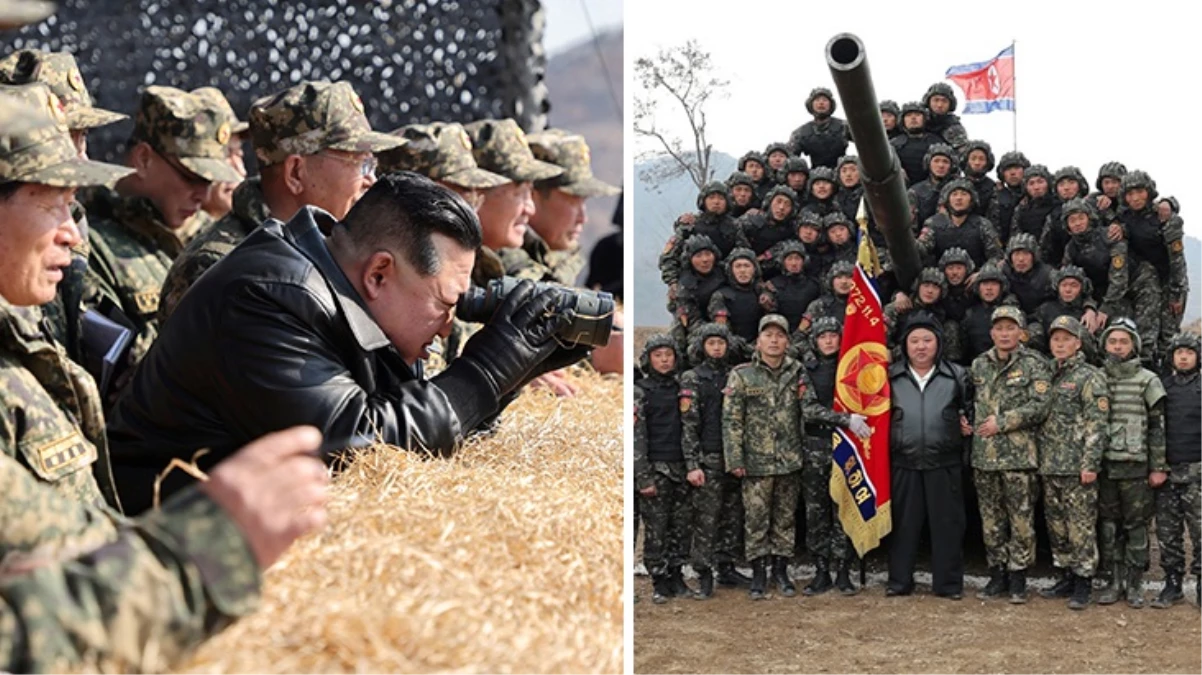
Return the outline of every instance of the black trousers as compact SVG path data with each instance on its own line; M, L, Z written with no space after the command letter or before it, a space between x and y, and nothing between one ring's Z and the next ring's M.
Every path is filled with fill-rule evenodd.
M963 592L963 541L966 521L961 466L926 470L892 469L891 504L892 521L888 586L896 591L907 591L913 588L913 576L924 525L930 526L932 591L940 596Z

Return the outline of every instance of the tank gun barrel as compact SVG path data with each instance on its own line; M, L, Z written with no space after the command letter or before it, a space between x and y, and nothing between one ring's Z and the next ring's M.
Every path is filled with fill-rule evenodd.
M831 38L826 47L826 59L858 153L866 200L875 222L885 236L895 275L901 288L909 288L921 270L921 262L914 236L910 226L911 213L900 163L888 140L881 117L863 43L855 34L841 33Z

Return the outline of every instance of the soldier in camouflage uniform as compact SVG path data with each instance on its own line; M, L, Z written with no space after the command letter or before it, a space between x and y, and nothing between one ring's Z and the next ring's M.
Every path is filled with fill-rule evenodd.
M760 299L761 307L767 312L784 315L792 330L797 330L809 305L821 296L821 289L817 282L807 273L807 254L804 246L800 241L788 240L780 243L773 249L776 262L782 273L762 285Z
M1199 492L1202 481L1202 382L1199 378L1199 336L1182 332L1170 342L1167 358L1171 360L1168 372L1160 377L1165 390L1165 418L1173 423L1166 423L1166 458L1170 468L1168 482L1156 490L1156 523L1161 565L1165 573L1165 588L1151 606L1159 608L1171 606L1183 598L1182 587L1185 571L1185 545L1183 530L1188 529L1192 545L1191 570L1197 582L1202 570L1202 497Z
M752 250L744 248L736 248L725 261L726 283L711 294L706 316L711 320L727 326L733 334L749 344L755 341L757 334L757 327L763 312L759 297L760 269Z
M697 446L682 447L682 414L688 411L691 399L683 397L676 375L676 348L671 337L660 334L648 338L639 361L646 375L635 385L634 469L636 486L641 501L640 512L644 525L644 563L653 579L655 604L662 604L670 597L687 595L691 592L683 580L681 569L689 552L689 530L691 522L689 485L700 486L704 480L704 472L698 467Z
M1058 316L1069 316L1083 323L1083 333L1079 338L1082 344L1080 348L1086 362L1096 365L1101 364L1095 339L1084 325L1084 318L1092 309L1091 282L1082 269L1074 265L1067 265L1052 272L1050 283L1057 297L1043 303L1031 318L1028 327L1028 346L1046 355L1050 355L1050 327Z
M1014 208L1012 218L1007 228L1008 234L1004 242L1007 246L1018 233L1026 233L1038 242L1042 236L1049 215L1058 203L1051 190L1052 177L1046 166L1037 164L1025 168L1023 175L1023 198Z
M698 215L686 214L675 221L673 234L666 243L659 259L661 278L669 289L669 311L673 311L681 270L683 264L682 251L689 238L696 235L706 235L717 248L719 261L724 260L736 247L747 247L747 242L740 224L729 215L730 196L724 183L715 181L705 185L699 193L697 200Z
M824 278L825 284L823 295L811 303L803 316L798 329L808 339L810 327L814 321L825 316L833 317L842 325L846 312L847 301L854 286L854 265L845 261L841 261L831 265Z
M87 160L87 137L89 130L125 119L126 115L95 107L73 56L67 53L51 53L28 49L14 52L0 61L0 83L16 85L38 82L46 84L62 106L72 138L81 157ZM64 269L55 299L42 307L55 341L64 346L70 358L78 363L84 363L81 342L82 299L87 261L90 251L87 240L87 218L82 206L76 201L71 207L81 236L73 251L72 265Z
M965 319L968 307L972 305L976 299L969 278L973 277L976 267L966 250L958 247L947 248L939 259L937 267L944 273L947 284L947 290L943 304L946 314L944 325L944 334L953 333L960 345L960 356L956 359L948 359L957 362L962 362L965 348L961 323Z
M787 159L784 170L784 174L785 178L782 184L794 191L802 205L805 203L806 187L809 181L810 173L810 167L805 158L794 156Z
M754 573L750 593L752 600L765 598L769 567L774 581L786 597L796 594L787 572L787 564L794 551L796 513L800 488L805 423L818 421L841 427L853 425L862 432L867 429L863 416L837 413L824 408L818 402L804 367L786 354L789 338L787 321L781 315L769 314L760 320L755 354L751 362L733 368L728 378L723 406L723 444L727 471L742 480L746 559L752 564Z
M508 275L575 286L586 261L579 253L578 238L587 219L585 201L590 198L616 195L621 190L596 178L591 171L589 147L582 136L560 130L548 130L529 135L527 139L534 157L565 169L558 177L536 182L533 197L536 206L520 249L505 248L499 251Z
M901 108L903 133L892 138L889 142L897 154L902 168L906 172L907 185L916 185L927 177L927 164L924 159L930 147L935 144L944 142L942 138L927 129L929 113L920 102L908 102Z
M976 595L980 599L994 598L1008 590L1011 604L1026 603L1026 571L1035 561L1034 510L1038 486L1037 431L1047 417L1050 399L1049 368L1043 357L1022 345L1020 338L1026 319L1018 307L1004 306L993 311L991 335L994 346L972 362L971 371L976 394L974 419L977 423L973 437L972 460L990 575L988 585Z
M1086 199L1095 210L1099 219L1106 227L1117 220L1117 211L1122 204L1121 185L1121 178L1127 174L1127 168L1120 162L1112 161L1103 164L1100 168L1095 183L1096 191L1089 194Z
M733 218L737 219L751 211L759 211L760 201L756 199L755 183L747 173L740 171L735 171L727 178L726 183L731 199L729 213Z
M137 115L127 160L135 172L118 182L115 190L99 190L87 204L91 250L88 265L84 305L133 327L134 337L128 356L126 375L131 374L157 337L160 289L172 263L183 247L178 231L199 208L212 182L230 182L242 179L226 162L226 145L230 138L231 121L201 98L175 88L152 86L144 91ZM106 393L110 405L129 381L125 378Z
M208 101L209 105L221 111L231 122L229 141L226 145L227 162L244 180L247 174L244 160L243 143L249 127L248 122L239 119L223 93L215 87L202 87L192 90L192 94ZM192 217L179 232L185 244L201 232L201 228L208 227L226 215L232 208L232 196L241 181L214 183L202 205L202 210ZM203 214L204 218L197 218Z
M850 579L850 565L856 557L849 538L843 529L830 494L830 480L832 464L832 426L820 421L812 421L806 424L805 446L801 478L802 499L804 503L805 545L816 567L815 578L802 590L805 595L823 594L832 587L829 571L833 565L837 568L836 586L843 595L853 595L858 592ZM811 330L811 353L803 363L819 403L826 408L833 408L834 392L842 327L833 317L823 317L814 323Z
M911 296L900 298L886 305L883 311L887 333L887 343L894 361L899 360L903 357L904 345L901 340L906 324L906 316L914 311L921 310L930 314L942 327L940 345L941 357L957 363L962 357L962 348L958 326L948 326L947 317L947 304L948 286L946 278L942 270L936 267L927 267L920 272L911 289Z
M149 517L130 522L104 504L113 492L100 399L91 378L44 332L38 307L54 296L58 270L70 263L68 249L80 239L70 208L76 187L113 183L130 170L84 159L70 137L66 117L44 83L19 87L0 87L0 220L6 224L0 236L0 338L0 396L3 400L0 442L0 554L6 570L0 581L0 669L18 672L79 669L87 659L104 658L131 670L164 670L193 647L256 607L262 568L269 566L292 540L321 521L321 506L296 497L327 477L313 453L321 437L308 431L284 444L248 450L229 472L215 470L203 489L192 488ZM314 506L313 515L265 525L265 503L289 512ZM266 501L240 502L232 496L263 495Z
M162 285L157 319L165 322L188 289L205 272L270 217L287 223L302 206L315 205L341 220L361 195L375 183L373 153L400 147L406 140L372 131L360 99L348 82L305 82L256 100L249 113L249 131L261 175L244 181L232 194L232 211L187 244L171 266Z
M786 167L787 161L791 154L787 144L782 142L772 142L767 145L763 153L768 165L768 171L774 181L778 184L785 183Z
M1132 609L1143 607L1143 575L1148 565L1148 529L1154 506L1154 490L1165 482L1169 468L1166 458L1164 408L1165 390L1159 378L1151 371L1142 367L1140 359L1141 341L1135 323L1128 318L1117 318L1101 333L1100 340L1106 352L1104 368L1110 393L1109 440L1103 456L1103 471L1099 487L1099 544L1102 570L1110 574L1098 599L1098 604L1113 604L1123 595Z
M709 304L712 294L726 284L726 274L723 266L719 264L718 249L706 235L694 235L687 241L683 254L687 259L687 266L680 278L678 295L676 300L674 318L670 332L676 343L678 354L687 354L690 338L699 327L713 319L709 314Z
M861 180L858 157L854 155L847 155L840 158L836 166L836 173L839 185L835 198L840 210L848 218L849 222L853 222L857 215L864 192L864 187Z
M1090 336L1075 317L1062 315L1051 321L1048 330L1052 358L1051 401L1048 416L1039 433L1040 464L1039 471L1043 485L1045 512L1054 565L1062 571L1061 579L1051 588L1040 593L1044 598L1071 597L1068 608L1081 611L1089 604L1092 580L1097 570L1098 557L1096 532L1098 477L1107 438L1110 406L1106 379L1101 370L1088 364L1081 350L1082 342Z
M758 214L746 215L738 221L746 242L746 247L754 253L764 279L770 279L780 273L773 258L773 247L796 236L796 217L798 210L799 199L791 189L781 184L769 191L764 201L764 211Z
M820 87L812 90L805 101L806 110L812 115L813 119L794 130L791 134L788 144L789 153L796 156L807 155L813 168L822 167L834 168L839 157L846 153L849 136L846 125L841 119L832 116L837 108L833 93L828 89Z
M913 219L913 229L917 232L927 226L928 219L935 215L942 202L941 191L950 181L959 177L956 152L951 146L943 143L935 143L929 147L923 158L926 177L921 181L910 185L907 195ZM971 192L976 195L971 183L967 183Z
M970 288L972 299L965 308L964 319L959 323L963 349L962 365L971 365L973 360L992 347L991 329L993 311L1003 305L1017 305L1017 300L1008 290L1008 281L1005 275L997 265L990 263L981 268L976 274L976 278Z
M958 116L954 114L957 106L957 99L951 86L945 82L938 82L931 85L922 97L922 104L929 114L927 129L931 132L940 136L944 141L959 153L965 148L969 141L968 135Z
M1004 246L1009 240L1014 210L1024 196L1024 174L1030 163L1022 152L1012 151L1003 154L998 162L996 172L998 177L997 192L987 212L986 216L999 234Z
M879 104L879 108L881 115L883 124L887 134L887 138L891 139L904 133L901 123L901 108L894 100L882 100Z
M981 267L990 262L1000 263L1004 254L1000 237L989 220L975 213L978 196L970 181L961 177L945 182L939 194L939 203L944 211L936 213L923 223L917 242L918 250L930 264L935 264L950 248L959 248L966 251L976 267Z
M1052 266L1058 266L1063 257L1065 248L1071 237L1065 227L1062 214L1066 204L1075 199L1083 199L1089 191L1087 179L1078 167L1070 165L1059 169L1053 176L1052 182L1055 195L1055 204L1046 217L1039 243L1040 248L1039 255L1041 260Z
M1121 187L1123 204L1118 211L1118 219L1125 230L1131 266L1130 291L1135 321L1140 330L1141 353L1146 365L1151 368L1160 360L1162 350L1179 330L1189 286L1183 243L1183 221L1176 216L1163 223L1159 220L1154 203L1157 196L1155 181L1144 171L1134 169L1122 178Z
M475 121L464 126L471 140L473 155L479 167L508 178L511 182L487 189L478 212L484 237L484 244L478 250L476 264L472 273L472 282L479 286L504 275L504 264L498 253L501 249L521 247L528 224L535 211L532 193L534 183L555 178L565 173L563 168L535 158L530 148L525 134L514 119L490 120Z
M1006 260L1001 266L1009 282L1009 289L1015 296L1021 309L1027 314L1034 314L1043 303L1055 298L1056 294L1051 282L1052 267L1037 258L1037 240L1029 234L1018 232L1012 236L1006 250Z
M692 493L693 526L692 531L692 563L700 578L697 598L702 599L712 596L716 567L718 584L729 587L748 584L750 580L736 571L734 565L742 555L743 510L739 481L726 472L722 443L722 400L730 365L729 355L735 340L725 326L707 322L696 331L689 345L690 359L697 366L681 374L683 442L686 456L696 458L696 465L686 465L687 470L702 469L705 481Z
M740 158L737 164L737 170L748 174L755 186L755 204L761 204L768 191L775 187L776 183L769 174L766 160L761 153L754 151L749 151Z
M804 198L804 204L801 208L801 213L815 213L824 217L840 209L835 199L838 188L837 178L834 169L816 165L811 172Z
M1093 206L1087 200L1075 199L1065 204L1062 210L1063 226L1070 236L1060 265L1075 265L1081 268L1091 283L1093 300L1098 304L1094 325L1085 326L1092 333L1097 333L1110 316L1125 316L1131 312L1126 299L1129 285L1128 243L1122 239L1113 241L1108 238L1106 230L1100 224Z

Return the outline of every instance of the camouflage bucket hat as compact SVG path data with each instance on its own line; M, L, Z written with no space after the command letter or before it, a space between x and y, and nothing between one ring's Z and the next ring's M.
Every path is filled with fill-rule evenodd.
M126 119L127 115L95 107L73 56L68 53L50 53L37 50L27 49L14 52L0 61L0 83L18 85L39 82L47 85L63 104L67 118L67 126L72 130L92 129Z
M447 182L467 189L485 189L509 183L509 179L478 167L473 156L471 142L463 126L457 123L409 124L390 133L405 140L404 145L378 153L381 172L410 171L422 174L433 180Z
M227 145L232 135L230 118L206 102L204 98L172 87L150 86L143 94L135 122L132 142L147 142L158 153L176 158L188 170L209 181L237 183L243 179L227 162Z
M0 30L7 30L42 21L54 13L56 9L56 3L37 0L0 0Z
M333 82L304 82L288 89L259 99L252 105L249 115L250 132L257 160L265 166L283 162L289 155L311 155L329 149L351 152L380 152L398 147L405 143L404 139L372 130L361 99L347 81Z
M1050 325L1048 331L1049 336L1057 330L1063 330L1068 332L1079 339L1082 337L1082 326L1079 320L1069 315L1060 315L1053 320Z
M528 144L525 134L513 119L481 120L464 125L473 143L473 154L479 166L517 182L535 182L557 177L565 172L562 168L535 158Z
M191 91L192 94L201 98L209 105L222 112L230 121L230 134L244 134L249 128L249 123L238 119L228 100L220 90L214 87L202 87Z
M788 321L785 317L779 314L768 314L760 319L757 332L762 333L768 326L777 326L787 334L789 333Z
M1007 319L1011 320L1017 323L1020 328L1025 328L1026 324L1024 314L1020 308L1008 305L1003 305L994 310L991 316L991 325L999 321Z
M545 182L550 186L575 196L586 198L612 196L619 193L620 189L602 181L594 176L591 169L591 155L590 150L583 136L557 129L551 129L531 134L527 138L530 149L536 159L556 165L564 170L561 175Z
M132 173L132 169L80 158L66 126L66 116L61 104L47 85L38 83L16 86L0 85L0 112L15 110L21 111L22 122L17 125L8 125L8 114L0 115L6 128L0 129L0 182L19 181L61 187L78 187L111 184Z

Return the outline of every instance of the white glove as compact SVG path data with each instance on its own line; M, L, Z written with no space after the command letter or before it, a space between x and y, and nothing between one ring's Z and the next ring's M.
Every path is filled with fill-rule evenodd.
M862 439L870 438L871 434L871 430L867 422L866 416L854 413L850 415L850 420L847 426L854 433Z

